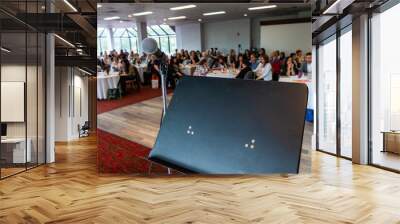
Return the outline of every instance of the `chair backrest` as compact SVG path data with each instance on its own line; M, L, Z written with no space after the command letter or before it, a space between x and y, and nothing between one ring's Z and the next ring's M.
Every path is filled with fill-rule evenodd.
M82 129L89 129L90 127L90 122L89 121L85 121L84 126L83 124Z
M248 80L255 79L255 77L254 72L250 71L246 73L244 77L244 79Z

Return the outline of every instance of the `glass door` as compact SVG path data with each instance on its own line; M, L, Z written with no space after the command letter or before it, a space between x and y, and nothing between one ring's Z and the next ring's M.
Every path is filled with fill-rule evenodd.
M336 154L337 148L337 122L336 124L337 115L336 111L337 91L336 54L337 50L336 43L336 36L333 36L327 40L318 47L318 79L317 77L318 92L317 101L318 99L317 128L317 149L329 153Z
M371 62L370 105L370 139L372 143L370 151L370 162L374 165L394 170L400 171L400 69L398 59L398 54L400 51L400 34L397 29L400 18L400 3L382 12L375 14L371 19Z

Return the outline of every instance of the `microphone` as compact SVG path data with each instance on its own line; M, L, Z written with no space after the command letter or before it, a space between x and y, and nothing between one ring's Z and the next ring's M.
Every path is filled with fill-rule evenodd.
M155 39L151 38L144 38L142 42L142 50L147 54L153 54L157 52L159 50L158 45Z
M144 53L149 54L155 55L156 57L161 63L168 64L168 57L158 48L158 44L156 40L152 38L144 38L142 42L142 49Z

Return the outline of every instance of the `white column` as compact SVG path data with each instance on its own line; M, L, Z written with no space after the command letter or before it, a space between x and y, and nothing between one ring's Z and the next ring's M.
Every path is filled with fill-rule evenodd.
M142 43L142 40L146 38L147 38L148 34L147 33L147 23L145 22L138 22L136 23L137 33L138 43L138 47L140 54L142 51L141 47Z
M54 142L55 130L55 42L53 34L46 34L46 49L47 47L46 56L46 60L47 64L46 71L46 98L47 96L46 103L47 104L46 109L46 163L51 163L55 161L55 146Z
M353 20L352 29L352 60L353 64L352 69L353 69L352 90L353 97L352 104L352 159L354 163L363 164L368 164L368 38L368 15L363 15Z
M114 49L117 50L119 49L115 49L115 43L113 35L114 34L112 30L112 28L106 28L106 30L104 31L108 32L110 38L109 39L109 43L108 43L111 47L110 51Z

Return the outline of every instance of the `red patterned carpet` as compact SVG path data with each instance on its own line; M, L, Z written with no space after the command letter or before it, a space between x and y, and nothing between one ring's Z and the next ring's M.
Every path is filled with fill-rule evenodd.
M128 174L151 175L155 174L157 175L168 174L168 168L147 159L151 149L131 141L125 139L102 130L98 129L97 132L98 145L97 164L99 173L123 173ZM179 171L171 170L173 175L182 174Z
M128 140L110 133L105 130L98 129L97 132L98 146L97 161L97 165L99 173L115 173L138 174L144 175L151 174L167 174L168 170L167 168L151 161L147 159L151 149L140 144ZM161 96L161 89L154 89L147 87L143 87L139 92L135 92L118 100L105 100L97 102L97 108L98 114L110 111L118 108L148 100L152 98ZM179 172L172 170L172 174L183 174Z
M124 96L120 99L116 100L98 100L97 103L97 114L100 114L106 112L125 106L139 102L150 99L156 97L161 96L161 89L153 89L149 87L142 87L139 93L138 91L133 92L126 96Z

